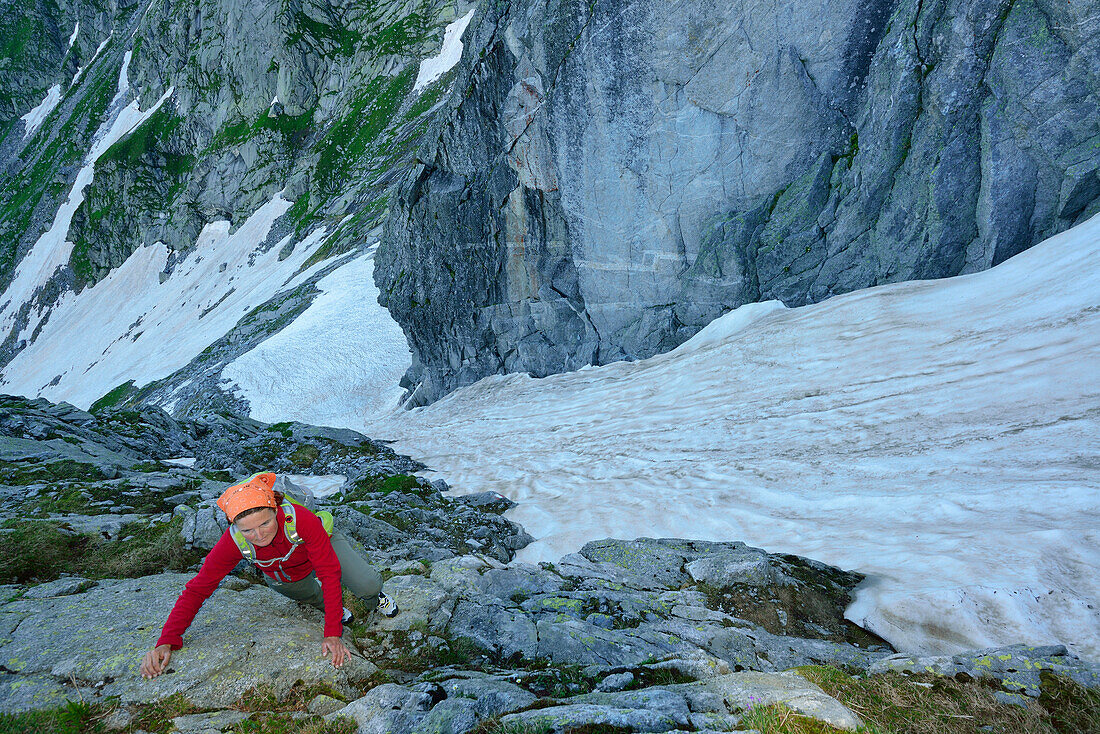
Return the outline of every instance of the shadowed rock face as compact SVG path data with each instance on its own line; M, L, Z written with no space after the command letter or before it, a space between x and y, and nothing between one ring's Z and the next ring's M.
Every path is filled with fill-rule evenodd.
M420 404L489 374L524 370L538 376L591 364L645 357L680 344L717 315L746 302L776 298L793 307L862 287L914 278L939 278L988 268L1100 210L1100 78L1100 23L1075 5L1003 0L894 1L834 4L524 0L484 14L466 34L468 67L457 82L466 92L432 149L395 195L376 274L383 302L403 327L416 354L406 382Z

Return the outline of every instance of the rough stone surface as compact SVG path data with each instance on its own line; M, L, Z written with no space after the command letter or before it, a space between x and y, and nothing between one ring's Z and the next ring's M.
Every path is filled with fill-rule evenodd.
M485 677L474 677L468 679L454 678L441 684L448 696L457 696L474 700L476 713L483 719L495 717L514 712L527 707L538 698L534 694L511 682Z
M644 709L621 709L590 704L568 704L549 708L517 713L502 717L501 724L506 727L512 726L537 728L548 727L551 732L563 732L571 728L587 724L593 724L598 726L621 727L640 732L665 732L677 728L677 722L661 713Z
M720 314L746 302L777 299L792 307L879 283L948 276L987 268L1100 210L1100 85L1095 74L1100 21L1080 4L983 0L768 3L526 0L486 10L466 33L468 51L457 83L467 93L395 193L375 271L382 301L405 330L415 357L405 379L413 404L422 404L489 374L526 371L536 376L668 351Z
M683 684L667 687L675 691L692 689L715 693L732 709L750 710L754 705L767 705L781 703L798 712L825 722L837 728L853 730L862 725L861 719L837 701L824 693L815 685L793 672L771 673L744 671L717 677L696 683Z
M166 574L125 581L104 581L90 591L54 599L19 599L3 605L0 612L22 618L0 650L11 676L10 689L17 701L0 700L0 709L18 708L24 696L17 684L27 680L38 690L37 697L74 692L66 684L75 678L85 697L104 698L118 695L122 703L152 702L178 692L213 707L232 705L247 689L264 683L284 692L297 680L328 684L349 695L355 693L354 682L368 678L377 668L356 655L349 664L336 671L320 654L322 622L320 613L257 585L240 592L218 589L206 603L185 637L185 646L173 654L170 673L145 682L137 672L142 655L154 642L188 575ZM41 625L42 619L64 619L64 625Z
M419 693L395 684L383 684L372 689L364 696L350 703L343 708L325 717L329 721L336 717L346 717L354 719L358 725L358 734L406 734L424 719L432 703L431 696L426 693Z
M869 667L871 674L888 671L909 672L927 672L945 676L965 675L974 678L987 678L997 680L1007 691L1038 697L1040 693L1042 671L1048 671L1069 678L1086 687L1100 687L1100 664L1069 655L1064 645L1031 646L1014 645L1005 647L948 656L914 656L899 654L883 658Z
M176 717L171 720L179 734L207 734L211 732L221 732L252 717L250 713L229 710Z

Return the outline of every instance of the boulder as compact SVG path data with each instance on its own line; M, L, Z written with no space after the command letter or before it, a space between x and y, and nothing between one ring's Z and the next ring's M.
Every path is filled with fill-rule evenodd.
M721 588L741 584L760 586L775 583L776 576L769 562L768 554L763 549L747 548L727 552L698 559L687 564L684 568L694 581Z
M694 683L673 685L665 687L689 697L702 692L717 694L731 713L741 710L748 710L758 705L784 704L793 710L841 729L854 730L862 725L861 719L838 701L824 693L819 687L793 672L771 673L744 671L716 677Z
M181 532L185 542L190 546L198 549L209 550L214 546L228 527L228 521L222 511L209 501L204 501L193 514L185 510L181 511L185 518Z
M85 699L100 700L116 695L123 704L153 702L179 692L208 706L229 707L248 689L263 684L285 693L295 682L324 683L349 696L356 692L356 684L378 670L358 655L338 671L320 654L322 614L259 585L240 591L217 589L200 611L186 635L183 648L173 653L168 671L155 679L144 681L137 670L143 654L154 645L167 615L190 575L164 574L122 581L103 581L90 590L58 598L18 599L0 606L0 618L18 621L0 648L10 674L0 696L0 710L11 710L73 694L72 681L78 682ZM41 624L44 619L64 620L64 624Z
M450 698L435 705L427 715L417 723L412 730L413 734L462 734L473 729L481 718L476 701L463 698Z
M394 684L382 684L370 690L367 694L335 712L324 717L330 721L338 717L347 717L355 720L358 726L358 734L409 734L425 717L432 704L431 694L419 692Z
M516 506L515 502L494 491L483 492L460 496L456 498L458 502L483 510L501 514L509 509Z
M323 694L319 694L312 699L307 706L307 711L313 714L323 716L330 714L343 708L346 704L338 699Z
M536 658L540 653L540 639L534 621L525 613L517 609L507 607L491 597L481 596L470 599L460 599L456 605L447 629L452 638L465 637L505 658L518 654L530 659Z
M377 627L393 630L399 629L407 630L415 626L422 626L429 630L438 631L444 629L451 618L456 598L440 584L418 575L394 576L384 582L383 590L396 601L401 612L395 618L386 618L379 615L376 621Z
M608 675L597 684L597 690L605 692L621 691L634 682L635 676L630 671Z
M514 712L527 707L537 699L535 695L513 683L477 673L471 673L469 678L453 678L440 683L448 696L454 696L471 699L475 702L475 710L481 718L491 718Z

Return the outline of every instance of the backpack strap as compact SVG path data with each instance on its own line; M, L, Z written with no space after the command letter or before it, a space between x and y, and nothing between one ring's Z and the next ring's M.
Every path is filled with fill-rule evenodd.
M283 527L286 537L292 545L291 552L304 541L297 531L296 516L296 507L305 505L287 496L281 506L285 517ZM232 522L229 527L230 535L245 560L259 565L256 556L255 548ZM331 537L333 533L334 518L330 512L322 511L317 513L327 534ZM286 560L289 555L280 560Z
M234 524L230 523L229 528L230 535L240 551L244 559L250 562L255 562L256 559L255 550L251 543L247 541L243 534Z
M296 526L295 505L302 506L301 504L287 496L281 506L285 514L284 528L287 539L294 545L298 545L304 542L297 532Z
M296 528L295 506L308 508L308 506L296 498L285 495L286 502L282 505L286 516L285 526L288 538L292 543L297 544L304 542L297 533ZM322 525L328 536L332 536L334 529L334 519L332 514L327 511L315 511L315 515L321 520Z
M295 503L288 498L281 505L285 516L284 525L285 534L293 547L304 543L296 528ZM243 534L234 524L230 523L229 528L230 535L245 560L259 565L254 546L245 538ZM277 560L287 560L285 557Z

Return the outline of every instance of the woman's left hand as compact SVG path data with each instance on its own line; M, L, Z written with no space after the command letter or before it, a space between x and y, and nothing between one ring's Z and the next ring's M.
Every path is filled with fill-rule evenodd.
M322 654L326 656L331 655L331 662L335 668L339 668L351 658L350 652L340 637L324 637L322 644Z

